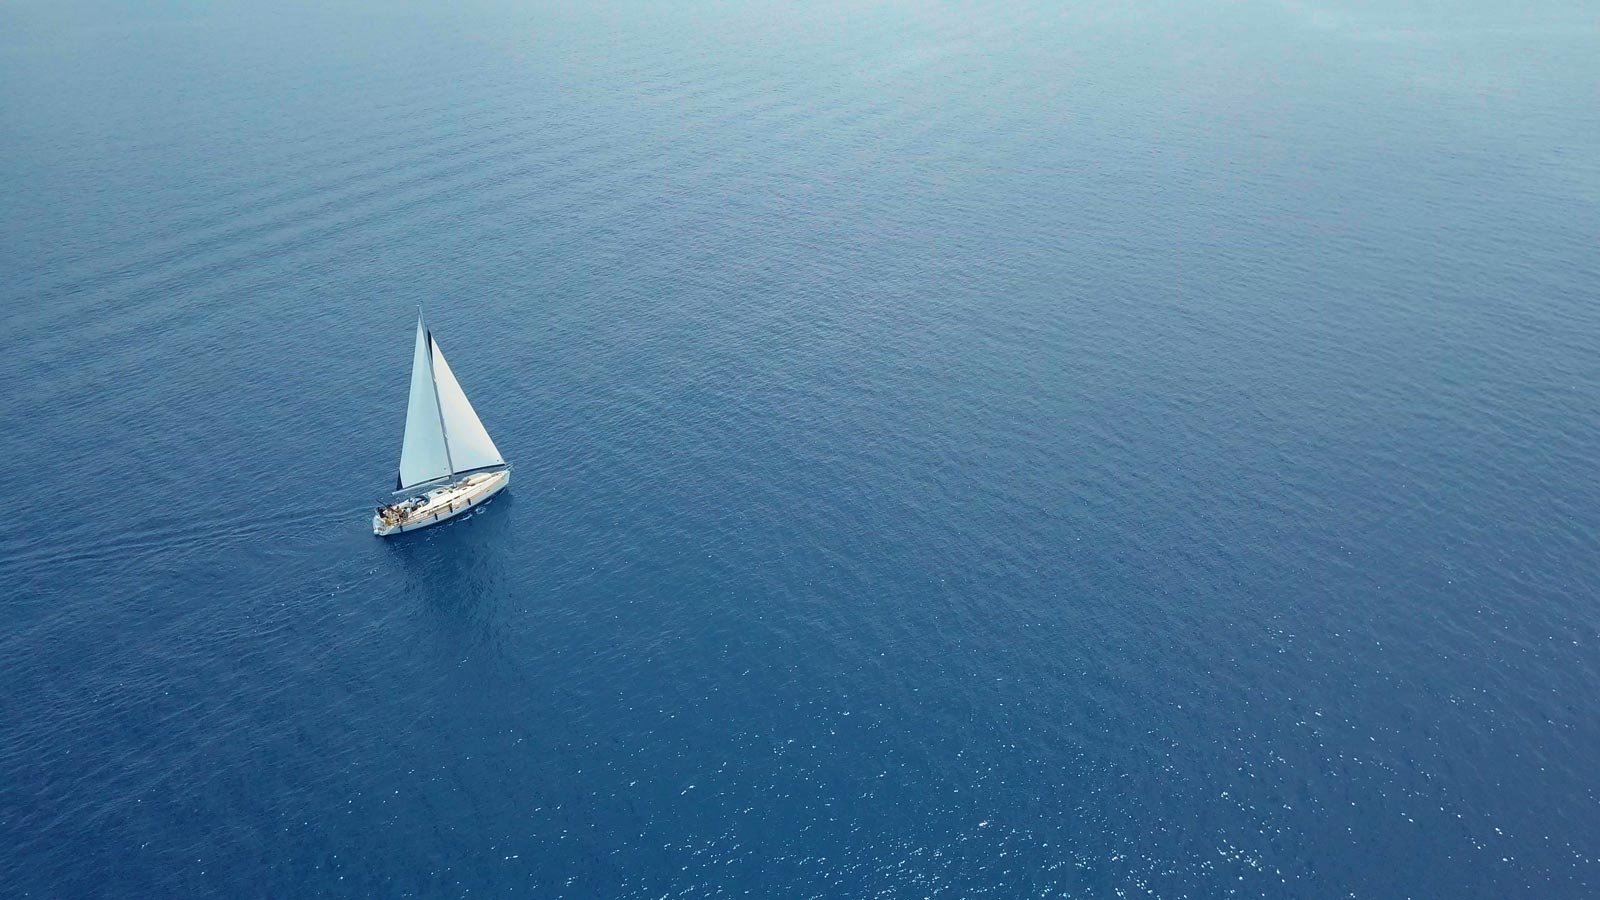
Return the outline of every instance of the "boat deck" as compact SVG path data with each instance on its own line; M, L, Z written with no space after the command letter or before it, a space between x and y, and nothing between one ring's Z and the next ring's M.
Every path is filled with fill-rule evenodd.
M473 494L477 488L494 478L496 474L480 473L471 476L463 481L431 491L424 495L428 499L408 515L406 519L421 519L428 518L440 511L450 507Z
M396 519L385 517L382 511L374 517L374 532L381 535L413 530L441 522L470 509L497 493L509 483L509 470L503 469L498 471L477 473L455 483L429 491L420 497L421 503L404 511L404 515Z

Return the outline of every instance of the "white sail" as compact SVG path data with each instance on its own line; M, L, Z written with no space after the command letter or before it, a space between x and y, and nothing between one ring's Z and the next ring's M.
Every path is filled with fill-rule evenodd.
M419 316L406 422L396 489L402 490L424 482L446 477L452 473L430 358L430 338Z
M433 378L437 391L437 401L442 413L450 462L455 473L503 464L504 460L474 410L453 374L435 339L432 343L433 363Z

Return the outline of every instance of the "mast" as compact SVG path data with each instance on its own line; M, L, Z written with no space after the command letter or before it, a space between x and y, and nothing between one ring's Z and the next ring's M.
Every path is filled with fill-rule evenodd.
M428 367L430 382L433 388L435 401L434 405L439 418L439 424L444 446L447 464L449 471L447 478L453 478L455 471L451 457L449 436L446 427L442 408L438 396L438 388L433 359L435 353L434 340L430 330L426 325L419 306L419 321L423 321L423 326L427 339L427 347Z

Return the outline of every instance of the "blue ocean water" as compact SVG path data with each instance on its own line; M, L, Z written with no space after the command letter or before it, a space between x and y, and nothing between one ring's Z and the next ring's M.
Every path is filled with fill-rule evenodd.
M1245 3L545 3L249 5L19 2L0 7L0 451L7 468L0 545L0 877L6 897L1585 897L1600 894L1600 243L1600 13L1593 4ZM370 508L393 482L417 304L516 473L511 491L465 521L388 542L370 535Z

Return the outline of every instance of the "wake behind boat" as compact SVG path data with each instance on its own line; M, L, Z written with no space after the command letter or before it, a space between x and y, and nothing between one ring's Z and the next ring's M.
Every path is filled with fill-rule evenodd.
M384 536L420 529L449 519L481 504L509 485L510 470L465 395L428 328L419 313L406 423L395 493L399 494L436 484L432 490L377 509L373 519L374 534Z

